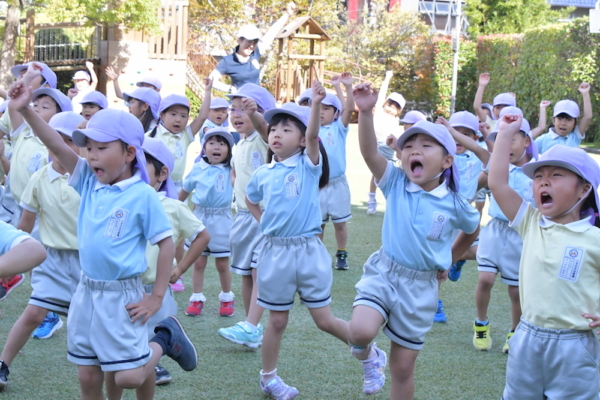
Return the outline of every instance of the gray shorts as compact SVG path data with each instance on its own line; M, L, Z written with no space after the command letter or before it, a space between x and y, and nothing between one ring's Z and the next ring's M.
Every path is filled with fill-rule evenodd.
M343 176L330 180L327 186L319 191L321 213L323 223L328 223L330 215L333 223L342 223L351 219L351 204L350 191L345 174Z
M281 238L266 235L257 266L258 304L265 309L277 311L283 311L290 310L293 306L295 294L298 293L302 302L309 308L321 308L331 303L331 291L332 279L331 258L321 240L316 236L309 238L301 237Z
M196 206L193 212L196 217L203 223L210 235L210 240L206 250L201 254L204 256L211 256L217 258L230 256L230 235L233 219L231 211L231 207L219 208L207 208Z
M63 315L68 315L69 307L78 285L81 275L81 270L78 250L58 250L50 247L46 247L47 257L45 261L37 267L32 270L31 278L32 292L29 302L30 305L34 305L54 312Z
M146 324L142 323L140 319L133 323L125 306L139 302L143 297L144 291L140 276L124 280L104 281L94 280L82 274L77 290L73 297L67 321L67 338L68 360L78 365L98 366L104 371L117 371L137 368L148 363L153 352L148 345L148 334Z
M384 142L378 142L377 147L378 152L384 156L388 161L396 162L398 160L396 156L396 152Z
M510 347L507 364L506 383L502 400L540 400L544 399L553 400L573 399L584 400L599 400L600 376L598 371L600 356L600 348L596 336L592 330L581 331L568 329L557 330L538 327L522 319L509 341Z
M6 179L2 193L0 212L0 220L1 220L16 227L19 221L20 217L14 215L17 211L18 205L12 194L10 187L10 174L6 175Z
M173 296L172 291L170 285L167 285L167 290L165 293L161 307L155 314L150 317L146 324L147 325L148 337L150 340L154 335L154 329L158 323L170 316L175 316L178 310L178 306ZM152 294L154 284L147 285L143 285L144 292L148 294Z
M259 224L248 210L238 210L232 224L230 234L231 256L231 272L241 275L252 275L252 268L256 268L256 263L258 255L262 246L263 235Z
M486 196L489 198L491 195L491 191L489 188L485 187L479 189L476 194L476 202L483 203L486 201Z
M518 233L508 225L508 222L493 218L481 231L479 237L480 241L477 253L478 270L484 272L501 273L502 282L508 285L515 286L519 286L519 268L523 244L522 239Z
M370 256L363 268L363 275L355 287L357 291L353 306L361 305L370 307L378 311L385 320L384 333L394 342L404 347L415 350L422 350L426 333L431 329L437 307L438 293L437 270L429 271L422 271L414 270L401 266L390 259L382 248Z

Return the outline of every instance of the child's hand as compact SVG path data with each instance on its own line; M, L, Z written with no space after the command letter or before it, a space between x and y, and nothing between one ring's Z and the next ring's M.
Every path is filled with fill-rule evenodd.
M584 82L579 86L578 91L582 94L589 93L591 87L589 83L585 82Z
M600 326L600 316L595 315L593 314L583 313L582 315L584 318L592 320L593 321L589 324L590 328L595 328ZM600 334L600 332L596 333L599 334Z
M340 85L341 81L341 76L337 75L336 75L332 77L331 82L332 86L336 87Z
M396 151L398 150L396 145L397 141L397 138L392 134L390 134L386 139L386 145Z
M288 3L286 7L286 13L290 16L288 17L292 17L296 14L297 10L297 5L292 1Z
M69 88L68 91L67 96L71 99L77 95L78 93L78 89L74 88Z
M484 87L488 85L490 81L490 74L488 73L481 73L479 77L479 86L480 86Z
M11 99L8 105L10 109L11 108L20 112L21 111L28 108L31 102L32 94L32 88L24 84L23 80L14 83L10 86L7 92Z
M86 119L85 121L81 121L77 126L76 129L78 130L82 129L86 129L88 121Z
M255 100L251 98L243 98L242 101L242 107L245 113L249 116L250 116L256 112L257 112L258 108L258 106Z
M353 81L353 77L351 73L349 72L343 72L341 76L341 83L346 86L352 86Z
M540 103L540 108L542 109L546 109L551 103L550 101L544 100Z
M499 120L499 124L498 135L512 135L517 132L518 132L521 126L522 119L522 115L506 114Z
M448 276L448 270L444 271L438 270L437 275L437 279L439 282L443 282L447 280Z
M88 61L86 61L85 64L88 70L93 70L94 68L94 64L92 62Z
M133 323L143 317L142 323L146 323L150 317L156 313L160 308L162 304L162 300L155 296L144 293L141 301L137 303L127 305L125 308L129 311L129 315Z
M487 136L488 135L492 132L490 132L491 129L489 124L485 122L480 122L478 128L479 126L479 131L483 134Z
M370 84L360 84L355 86L353 92L355 103L360 112L370 112L376 104L377 100L377 89L372 88Z
M439 116L441 117L438 117L435 123L438 124L440 124L446 127L447 128L451 127L450 126L449 122L443 117Z
M211 78L207 77L203 79L203 82L205 86L205 91L209 91L212 89L213 81Z
M171 274L169 282L172 284L176 283L177 281L181 276L181 272L180 272L178 267L174 267L171 272Z
M108 65L105 69L105 73L108 79L112 81L118 80L119 74L115 72L113 68L109 66Z
M326 96L326 90L318 80L313 80L312 85L312 92L311 96L312 102L319 105Z
M386 79L391 79L393 75L393 71L389 70L391 71L386 71L385 76Z

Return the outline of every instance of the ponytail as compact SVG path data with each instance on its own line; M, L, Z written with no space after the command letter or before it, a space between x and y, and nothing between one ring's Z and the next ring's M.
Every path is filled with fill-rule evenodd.
M327 154L323 144L319 138L319 148L321 159L322 167L322 171L321 176L319 180L319 190L327 186L329 182L329 163Z
M154 138L156 136L157 132L158 124L157 124L150 133L149 136L149 137Z

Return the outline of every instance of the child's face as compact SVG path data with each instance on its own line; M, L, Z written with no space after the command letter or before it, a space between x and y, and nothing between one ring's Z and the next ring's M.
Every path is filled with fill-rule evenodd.
M157 192L159 189L163 182L167 179L168 175L168 170L166 166L163 166L160 171L157 172L155 167L153 163L147 159L146 164L146 169L150 180L149 185L153 187Z
M180 105L175 105L170 107L166 110L161 113L161 119L166 129L173 134L177 134L182 132L186 128L189 117L189 110L187 107Z
M242 98L238 97L234 97L232 101L231 115L230 119L233 126L236 131L241 134L250 134L255 130L249 117L244 111L242 104Z
M89 87L90 85L90 84L87 80L83 79L77 79L79 80L74 80L74 84L75 88L79 91L81 91Z
M524 154L527 148L530 144L530 139L529 135L525 135L520 131L514 134L512 140L511 144L510 163L517 166L521 166L528 162L530 157Z
M391 104L388 102L386 102L383 107L383 111L388 114L392 116L397 117L400 115L401 111L401 109L399 109L395 106Z
M335 107L329 105L325 105L321 104L320 123L321 127L322 126L330 125L334 120L336 116L337 111Z
M137 99L133 98L132 97L129 101L129 112L137 118L141 118L144 112L149 109L149 105L146 103Z
M572 132L575 128L577 120L573 118L566 114L560 114L556 117L553 117L552 121L554 125L554 129L557 134L561 136L566 136Z
M301 130L293 123L288 120L284 120L277 124L278 125L271 126L268 136L268 143L270 148L277 157L279 161L286 159L298 152L299 148L304 148L306 144L305 138L302 134Z
M475 140L476 136L474 132L472 130L465 127L455 127L454 129L464 135L474 140ZM456 154L463 154L466 150L466 148L465 148L457 142L456 145Z
M413 128L411 127L415 124L405 123L403 125L404 131L409 130L407 129Z
M491 120L491 111L487 108L483 108L484 113L486 114L487 118L490 118ZM484 122L486 121L482 121L480 122Z
M227 119L228 115L228 109L226 108L218 108L216 109L210 109L208 116L208 119L212 122L218 125L222 125Z
M500 118L499 117L501 110L507 105L498 105L493 107L493 112L496 120Z
M131 177L130 163L135 159L136 149L132 146L128 146L124 149L121 141L118 140L109 142L100 142L87 138L86 144L87 152L86 158L90 167L100 183L107 184L112 184Z
M98 105L90 103L86 103L82 104L82 116L87 120L88 120L96 113L102 109L98 106Z
M436 175L440 174L443 170L451 167L453 162L453 156L447 155L442 145L430 136L425 134L420 133L413 136L405 142L400 155L403 168L409 180L414 183L420 185L425 191L429 191L439 186L440 179L433 179Z
M553 166L544 166L537 169L534 174L533 183L533 190L534 200L540 212L545 216L558 216L563 214L570 210L585 194L590 187L589 183L582 182L576 174L564 168ZM579 206L575 211L574 215L579 216Z
M58 113L58 106L56 102L51 97L47 96L40 96L34 100L33 105L33 109L47 124L53 116Z
M311 105L310 103L310 99L306 98L307 99L303 99L299 104L300 106L309 107L309 109Z
M226 144L224 140L218 140L216 136L211 136L206 142L204 146L204 153L208 160L209 164L213 165L222 163L226 160L229 153L228 145Z

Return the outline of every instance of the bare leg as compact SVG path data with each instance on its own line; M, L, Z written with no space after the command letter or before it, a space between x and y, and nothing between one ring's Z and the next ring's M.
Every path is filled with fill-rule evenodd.
M185 252L184 247L185 244L183 240L176 248L176 252L175 256L177 263L179 263L183 257Z
M275 370L276 368L282 337L288 322L289 311L275 311L271 310L269 316L267 328L264 334L262 346L262 367L264 372L269 372Z
M205 271L207 263L207 256L201 256L195 261L193 270L192 279L193 293L203 293L203 286Z
M495 282L496 274L489 272L479 272L479 277L475 295L476 304L477 312L477 319L480 321L486 321L488 308L491 296L491 290Z
M256 282L257 276L257 272L256 268L252 268L252 273L253 285L252 292L251 301L247 318L247 322L257 327L262 317L264 310L264 308L257 304L258 290L258 286Z
M522 313L520 303L519 288L518 286L514 286L508 285L508 292L511 302L511 321L512 319L511 331L515 330L519 322Z
M330 334L341 340L344 344L348 344L348 322L335 318L331 312L330 305L319 308L309 308L309 311L318 328L321 330Z
M0 356L0 360L3 360L6 365L10 366L12 362L18 353L25 345L33 332L43 321L47 314L48 310L34 305L27 305L27 306L22 314L12 327L8 335L7 340Z
M248 317L251 303L252 295L253 297L253 293L254 283L253 285L254 277L251 275L242 275L242 297L246 314ZM253 275L255 270L253 269Z
M317 235L321 241L323 241L324 235L326 224L322 224L321 227L322 231L321 233Z
M351 319L348 325L348 340L351 345L364 347L369 345L378 333L384 322L383 316L376 309L363 305L357 305L353 310Z
M80 386L81 396L81 400L104 400L103 389L103 385L104 375L99 366L86 366L78 365L78 378Z
M347 223L345 222L341 222L343 223L334 223L335 235L337 243L338 249L346 249L348 237Z
M152 349L152 355L148 363L135 369L123 370L115 372L115 382L117 386L126 389L136 389L145 386L147 380L150 379L153 385L155 382L155 368L163 354L163 350L159 344L151 341L148 346Z
M375 177L372 175L370 182L369 189L369 193L376 193L376 190Z
M231 281L232 281L230 268L229 267L229 257L220 257L215 259L215 263L219 276L221 287L222 292L227 293L231 292Z
M393 342L391 343L390 362L390 369L392 381L391 388L391 394L390 398L394 400L412 400L414 397L415 386L414 375L415 364L419 351L406 348Z
M115 372L107 372L103 375L105 375L105 380L106 396L108 400L121 400L123 392L123 389L117 386L115 380Z

